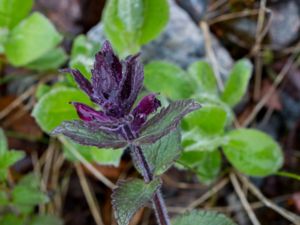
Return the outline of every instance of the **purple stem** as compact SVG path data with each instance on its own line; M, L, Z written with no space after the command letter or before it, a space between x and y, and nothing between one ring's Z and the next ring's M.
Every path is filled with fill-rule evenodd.
M162 196L160 188L158 188L154 194L152 198L152 202L156 217L159 225L171 225L171 224L167 211L165 203ZM133 145L131 146L130 147L132 152L133 160L136 160L142 172L143 177L145 182L148 183L152 181L154 177L149 164L146 159L140 146L137 146ZM123 132L129 141L137 137L135 137L135 136L129 127L130 126L126 126L125 128L124 126Z
M154 193L152 200L152 202L156 217L159 224L160 225L171 225L171 223L167 212L165 203L162 197L161 191L160 188ZM140 146L132 146L131 150L134 155L134 159L137 160L140 167L142 171L144 180L147 184L153 180L153 174L151 171L149 164L146 159Z

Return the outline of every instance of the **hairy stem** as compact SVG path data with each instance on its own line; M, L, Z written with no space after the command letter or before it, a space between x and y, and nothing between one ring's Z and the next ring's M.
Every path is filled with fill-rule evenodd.
M133 160L137 162L136 163L140 169L142 173L145 182L148 183L152 181L154 177L151 169L149 164L146 159L140 146L132 145L130 147ZM160 188L158 188L154 194L152 200L152 202L156 217L159 225L171 225L170 219L169 218L164 200L163 200ZM123 133L125 137L129 140L136 138L136 136L132 131L129 126L124 126L123 129Z
M165 203L162 197L162 196L160 188L154 193L152 200L152 202L156 217L159 224L160 225L171 225L169 217L167 212ZM132 146L131 148L134 160L137 160L137 162L141 170L142 170L144 181L148 183L149 182L153 180L153 174L147 161L144 155L140 146Z

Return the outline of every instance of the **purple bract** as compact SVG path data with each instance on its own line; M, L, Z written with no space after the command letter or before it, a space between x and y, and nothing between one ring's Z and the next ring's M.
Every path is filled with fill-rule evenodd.
M108 41L105 41L101 50L101 51L96 54L94 66L92 70L92 80L91 82L81 74L79 70L69 69L62 70L72 74L79 87L89 96L92 101L101 107L100 112L82 103L73 102L79 116L84 122L88 123L92 122L104 128L117 130L121 127L119 125L125 124L129 125L132 130L137 132L147 120L148 115L156 111L161 105L155 94L150 94L144 97L137 105L134 109L132 109L135 102L142 87L144 76L143 67L138 58L139 55L130 56L123 60L119 60Z

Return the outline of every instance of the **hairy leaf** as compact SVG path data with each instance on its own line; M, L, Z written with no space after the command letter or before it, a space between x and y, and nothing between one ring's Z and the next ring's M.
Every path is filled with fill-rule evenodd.
M246 92L247 90L248 85L252 72L252 65L250 61L245 59L243 60L239 60L234 66L225 85L225 88L221 96L221 99L225 102L231 106L235 106L242 98Z
M36 12L29 17L24 20L12 30L9 36L8 40L5 44L5 51L8 58L9 62L15 66L22 66L34 61L43 56L52 49L62 40L62 36L58 33L53 25L46 17L41 14Z
M194 210L194 211L189 212L179 216L173 220L172 224L175 225L224 225L237 225L233 221L224 215L223 214L211 211L198 211Z
M178 66L168 62L158 61L153 61L145 66L145 87L150 91L159 93L169 98L174 100L178 99L182 99L190 97L193 93L195 89L195 86L191 78L189 78L188 74Z
M204 61L197 61L189 66L188 71L189 75L193 78L196 83L197 87L197 92L215 95L219 92L218 91L216 79L212 68L211 65Z
M100 129L94 128L94 126L90 126L86 123L80 120L74 120L72 121L65 121L52 132L53 135L57 135L61 134L82 145L95 146L101 148L106 148L104 147L113 148L118 148L125 147L127 143L124 139L124 141L118 138L117 136Z
M68 104L72 101L82 102L90 104L90 100L84 93L77 89L73 88L59 87L45 94L41 98L35 106L32 114L41 128L46 132L50 132L64 121L68 120L77 119L78 117L76 111L73 106L74 105Z
M180 137L180 130L176 129L169 134L158 140L155 143L151 144L146 144L141 146L143 152L152 170L155 175L160 175L162 174L173 165L174 161L178 158L181 152Z
M147 121L143 127L142 126L140 138L136 139L136 143L139 144L153 143L176 128L184 116L189 113L200 108L200 105L193 100L180 100L175 102L171 102L167 108L162 108L160 112Z
M270 175L276 172L282 166L283 160L283 156L282 151L279 145L268 135L260 131L253 129L238 129L233 131L229 132L227 136L229 140L227 144L223 145L224 152L226 156L233 166L242 172L248 175L255 176L265 176Z
M155 180L147 184L143 180L137 179L128 181L122 181L118 182L118 187L113 191L112 198L112 202L114 210L115 218L117 219L118 225L128 225L131 218L137 210L144 206L149 201L150 201L153 195L160 185L160 180Z
M31 10L33 4L33 0L1 0L0 3L0 27L6 27L10 29L17 25L20 21L26 17Z

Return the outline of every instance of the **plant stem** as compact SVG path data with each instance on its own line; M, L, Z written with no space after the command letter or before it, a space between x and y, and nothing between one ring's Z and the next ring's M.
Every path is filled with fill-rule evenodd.
M132 159L137 162L137 164L141 171L145 182L148 183L152 181L154 177L151 169L149 164L146 159L140 146L132 145L131 144L130 149L131 149ZM163 200L160 188L158 188L154 194L152 198L152 202L156 217L159 225L171 225L170 219L169 218L164 200ZM137 135L134 135L134 134L128 125L123 127L123 133L125 137L129 140L131 140L135 139Z
M164 200L163 200L160 188L154 193L152 200L152 202L156 217L159 224L160 225L171 225ZM137 161L141 170L142 170L144 181L147 183L152 181L153 179L153 174L147 161L140 146L131 146L132 153L133 155L133 159Z

